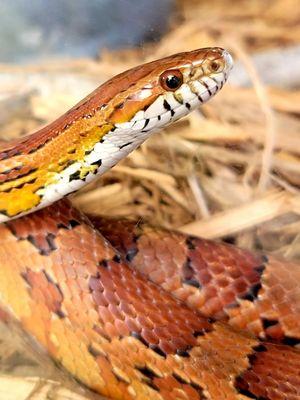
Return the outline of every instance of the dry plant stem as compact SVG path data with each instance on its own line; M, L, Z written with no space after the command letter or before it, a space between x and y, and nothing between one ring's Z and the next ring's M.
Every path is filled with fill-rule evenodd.
M257 188L257 192L261 193L268 187L272 165L272 159L276 141L276 131L275 116L270 104L267 92L258 75L253 63L250 58L244 50L238 39L230 40L231 46L244 64L249 73L262 110L265 116L266 124L264 149L262 155L261 171Z
M229 235L235 234L244 230L251 228L288 212L300 212L299 196L297 197L279 190L275 190L270 192L266 192L265 195L260 198L230 210L218 213L214 215L208 220L196 221L179 228L179 231L193 235L201 236L210 239L222 237Z
M0 375L0 400L96 400L96 396L93 395L81 395L65 387L62 382L58 382L50 380L42 379L38 377L15 377L3 375ZM97 396L98 400L102 399L98 396Z
M210 214L209 209L207 204L202 190L200 186L197 178L195 174L192 174L187 177L187 179L190 187L194 196L199 212L200 216L201 216L206 219L210 217Z
M116 166L115 171L130 175L136 177L140 179L145 179L150 180L156 183L160 189L168 194L180 205L187 210L189 210L189 204L181 193L177 190L176 186L176 180L170 175L159 172L141 168L136 168L136 169L128 167L122 166Z

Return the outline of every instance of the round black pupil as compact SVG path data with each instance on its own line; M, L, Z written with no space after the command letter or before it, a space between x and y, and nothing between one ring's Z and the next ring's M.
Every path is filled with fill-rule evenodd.
M174 75L169 75L166 79L166 83L169 88L171 89L175 89L181 85L181 79L178 77Z

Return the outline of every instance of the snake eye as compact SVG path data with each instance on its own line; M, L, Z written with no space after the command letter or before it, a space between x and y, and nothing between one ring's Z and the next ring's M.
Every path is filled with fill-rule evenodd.
M212 61L211 62L209 66L211 71L211 72L216 73L221 72L223 68L223 65L221 61L219 60L214 60Z
M167 70L161 74L160 79L161 86L166 90L176 91L182 84L183 82L183 77L182 73L178 70Z

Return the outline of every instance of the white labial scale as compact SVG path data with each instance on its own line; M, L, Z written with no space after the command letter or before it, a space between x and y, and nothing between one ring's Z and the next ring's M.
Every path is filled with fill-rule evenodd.
M201 80L207 84L209 89L210 89L213 93L216 87L216 83L209 77L204 76Z
M182 96L184 102L188 102L193 99L195 95L191 90L188 84L184 84L174 93L179 94Z
M171 121L171 112L169 111L166 112L160 115L160 120L158 120L157 127L161 127L165 125Z
M226 80L226 76L222 73L217 74L213 75L213 78L217 81L219 85Z
M130 121L121 123L116 123L115 126L116 128L129 129L127 130L131 129L135 122L136 121L131 120Z
M173 93L168 92L167 94L166 92L165 98L168 103L173 110L181 105L175 98L173 94Z
M196 91L199 96L201 96L202 101L205 102L208 100L209 100L210 96L208 92L206 87L198 81L194 81L193 83L193 87L195 91Z
M197 96L195 94L194 98L189 101L189 103L191 107L191 109L195 109L198 105L199 107L199 100Z
M181 105L175 109L174 108L174 113L175 113L173 118L176 117L174 118L179 118L185 115L187 115L188 111L185 105L186 104L183 104ZM196 96L195 96L198 101L198 105L199 103L199 101Z
M159 96L146 110L144 113L144 117L145 119L149 118L148 119L156 117L164 112L165 109L163 104L164 102L164 98L163 96Z
M156 125L157 127L158 121L158 117L154 117L150 119L149 120L149 121L146 127L145 128L146 130L150 130L155 129Z
M132 130L137 131L138 131L142 130L145 124L145 119L137 121L136 121L132 128Z
M206 81L206 82L209 86L210 92L211 90L212 95L214 95L218 92L219 86L215 81L209 78L209 79L204 80Z
M130 122L138 121L146 118L145 115L144 111L138 111L135 115Z

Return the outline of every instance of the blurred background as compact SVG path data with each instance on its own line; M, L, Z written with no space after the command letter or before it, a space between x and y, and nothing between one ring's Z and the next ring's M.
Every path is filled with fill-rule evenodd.
M3 0L0 4L0 60L6 62L30 62L57 56L68 57L97 56L103 48L116 48L140 46L144 43L156 40L168 30L169 17L175 9L175 1L171 0L88 0L33 0L29 3L25 0Z
M105 80L132 66L177 52L215 45L227 48L234 55L235 66L228 83L216 98L174 125L155 135L110 172L72 198L73 203L83 210L99 214L128 217L147 221L213 239L222 239L240 246L256 250L264 250L289 259L300 259L300 11L299 0L89 0L1 0L0 6L0 137L5 140L28 133L56 118ZM26 399L34 388L40 400L50 393L53 399L91 399L91 394L71 395L63 386L67 378L60 379L52 364L32 354L14 336L10 345L6 344L8 332L3 329L3 340L0 345L0 399L7 399L7 393L11 393L11 399ZM57 383L40 381L40 377L53 378Z

